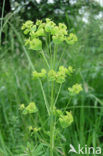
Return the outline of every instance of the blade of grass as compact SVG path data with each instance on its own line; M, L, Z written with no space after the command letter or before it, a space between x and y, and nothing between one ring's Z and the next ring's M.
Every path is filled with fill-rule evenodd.
M2 147L5 154L5 156L8 156L5 143L4 144L4 140L1 132L0 130L0 142Z
M2 30L3 20L4 12L5 4L5 0L3 0L3 2L2 12L1 19L1 25L0 38L0 46L1 44L2 40L1 42L2 38Z

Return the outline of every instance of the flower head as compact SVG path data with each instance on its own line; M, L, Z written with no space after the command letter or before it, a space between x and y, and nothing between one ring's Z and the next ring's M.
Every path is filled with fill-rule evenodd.
M47 73L45 69L42 69L40 75L41 78L45 78L46 77L46 73Z
M73 88L68 88L69 91L71 95L75 95L81 93L79 92L83 90L81 84L76 84L71 87Z
M40 131L42 129L40 128L34 127L34 128L31 126L28 127L29 131L29 132L36 133Z
M22 110L24 110L25 109L25 105L23 104L21 104L19 109Z
M37 20L36 23L37 27L38 26L42 24L42 20Z
M32 102L30 103L29 104L27 107L26 106L23 112L23 114L27 114L36 113L38 110L35 103L34 102Z
M66 39L66 42L71 45L75 43L77 40L77 36L75 34L71 33Z
M67 73L70 77L71 75L74 71L73 67L71 66L69 66L68 69Z
M37 37L41 36L45 36L45 32L43 28L39 28L35 34Z
M66 77L67 75L68 69L63 66L61 66L60 65L59 70L56 75L56 82L62 84L64 82L65 82Z
M30 49L35 50L41 50L42 48L42 41L37 38L34 38L32 41L31 39L29 43Z
M56 78L56 73L52 68L48 73L48 77L49 81L54 81Z
M23 24L21 28L22 30L31 28L33 26L33 22L29 20L27 21Z
M42 22L42 20L37 20L35 24L33 24L33 22L29 20L30 21L25 22L22 27L22 30L24 30L24 34L28 36L27 37L26 44L24 45L28 45L30 49L35 50L42 50L42 40L47 37L47 39L49 35L50 36L54 44L61 44L61 43L66 41L67 44L74 44L77 40L77 36L72 33L68 35L67 26L63 23L59 23L58 25L50 19L48 18L46 18L45 22Z
M61 123L62 128L66 128L71 125L73 121L73 117L71 113L72 112L66 112L66 115L61 115L59 119L60 125Z
M47 73L45 69L42 69L40 73L36 71L33 71L32 75L34 79L41 78L45 78L46 77L46 73Z
M47 22L45 26L45 30L47 33L51 33L52 35L52 30L54 29L56 24L52 21L48 21L50 22Z
M24 30L24 34L28 34L31 30L33 25L33 22L29 20L27 21L22 25L21 29Z
M65 83L65 80L66 74L62 71L58 71L56 75L56 82L62 84L64 81Z
M55 44L59 44L63 42L65 39L65 37L61 34L57 34L54 36L52 36L52 39Z

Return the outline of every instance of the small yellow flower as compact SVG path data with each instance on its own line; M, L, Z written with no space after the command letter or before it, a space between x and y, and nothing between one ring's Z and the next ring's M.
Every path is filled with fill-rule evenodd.
M35 127L34 129L32 126L31 126L28 127L29 131L29 132L36 133L40 131L42 129L40 128Z
M64 72L66 74L68 71L68 69L63 66L60 66L59 69L59 71Z
M24 104L21 104L19 109L22 110L24 110L25 106Z
M65 39L64 35L60 34L55 34L57 35L52 36L52 39L55 44L59 44L63 42Z
M36 23L37 27L38 26L42 24L42 20L37 20Z
M77 36L75 34L71 33L66 39L66 42L71 45L75 43L77 40Z
M70 76L71 76L71 75L74 71L73 67L71 65L70 67L69 65L67 74Z
M75 95L80 93L83 89L81 85L82 84L76 84L71 87L73 88L68 88L69 91L71 95Z
M62 127L65 128L66 128L71 125L73 121L73 117L71 112L66 112L66 115L61 115L59 119L59 121Z
M26 29L30 29L33 25L33 22L29 20L25 22L21 28L22 30Z
M54 81L56 77L56 73L52 68L48 73L48 77L49 81Z
M42 48L42 41L40 39L36 38L35 38L31 40L30 40L29 44L29 48L33 50L41 50Z
M46 73L47 73L45 69L42 69L40 75L41 79L42 78L46 77Z
M23 114L27 114L36 113L38 110L35 103L34 102L32 102L30 103L29 104L27 107L26 106L23 112Z
M66 73L65 75L64 71L58 71L56 75L56 82L62 84L64 82L65 82Z
M38 72L37 71L33 71L32 74L33 78L36 79L40 77Z
M36 71L33 72L32 75L34 79L41 78L45 78L46 77L46 73L47 73L45 69L42 69L40 73Z
M38 38L40 36L45 36L45 33L43 28L39 28L35 34Z
M51 20L52 19L46 18L46 23L50 22Z
M61 66L60 65L59 70L56 75L56 82L61 84L61 83L65 82L66 74L68 70L66 70L68 69L63 66Z

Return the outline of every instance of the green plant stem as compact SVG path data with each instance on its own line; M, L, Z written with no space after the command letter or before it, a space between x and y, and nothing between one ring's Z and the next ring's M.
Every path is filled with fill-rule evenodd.
M57 50L57 45L55 45L54 48L54 61L53 59L54 63L53 61L53 67L56 68L56 62Z
M51 68L53 68L53 58L52 54L51 45L50 34L49 36L49 46L50 54L50 58Z
M54 118L53 114L54 102L54 82L52 82L51 91L51 110L50 114L51 112L50 117L50 122L51 120L50 125L50 156L53 156L54 142Z
M55 107L56 104L61 90L62 84L61 84L58 91L54 104Z
M50 104L51 108L51 112L49 113L51 113L50 118L51 116L50 121L50 156L53 156L54 146L54 137L55 123L55 119L53 114L54 110L53 112L54 109L54 106L57 99L55 101L54 98L54 82L52 82L51 85L51 106ZM54 51L54 60L52 54L51 55L51 61L52 59L51 63L51 67L55 69L56 67L56 59L57 51L57 47L55 44ZM51 49L50 47L50 51L51 53Z
M71 99L72 98L70 98L63 112L65 112L68 107L69 103L70 105Z
M41 53L43 57L43 58L46 63L48 68L50 69L50 67L45 55L43 49Z
M64 55L64 50L63 53L62 53L58 62L57 67L59 66L62 59Z

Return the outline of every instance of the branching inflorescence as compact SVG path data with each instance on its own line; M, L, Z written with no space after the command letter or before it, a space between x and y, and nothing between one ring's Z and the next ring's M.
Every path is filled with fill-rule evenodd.
M47 79L51 85L50 102L49 101L50 104L47 110L48 112L48 116L50 119L50 156L53 156L54 150L54 138L57 120L60 124L62 128L66 128L72 124L73 120L73 118L72 113L65 110L64 112L61 110L56 108L56 103L61 89L61 85L65 82L67 78L71 76L74 71L73 67L71 66L67 67L67 68L63 66L56 66L58 46L59 45L64 42L66 44L72 45L73 44L77 41L77 36L72 33L68 34L67 28L65 24L61 23L57 25L51 20L47 18L44 23L42 20L37 20L35 24L31 21L28 21L23 24L22 29L23 30L25 35L26 35L25 45L28 46L29 49L33 50L40 51L46 64L48 68L49 69L43 69L39 72L35 70L33 71L32 75L34 80L37 79L41 82L39 83L42 84L42 79ZM38 110L35 103L31 102L26 108L23 103L20 108L22 110L23 114L37 113L39 111ZM82 88L81 84L76 84L71 87L71 89L69 86L68 90L71 96L78 94L81 90L82 92ZM60 87L60 88L55 99L55 95L55 91L54 93L56 83L58 85L59 83ZM45 56L45 54L43 49L45 42L47 47L47 52ZM30 127L29 129L32 129L37 132L41 129L36 127L34 128ZM46 96L44 96L45 102L47 101ZM45 95L43 88L42 86L43 95ZM49 55L47 59L46 55Z

